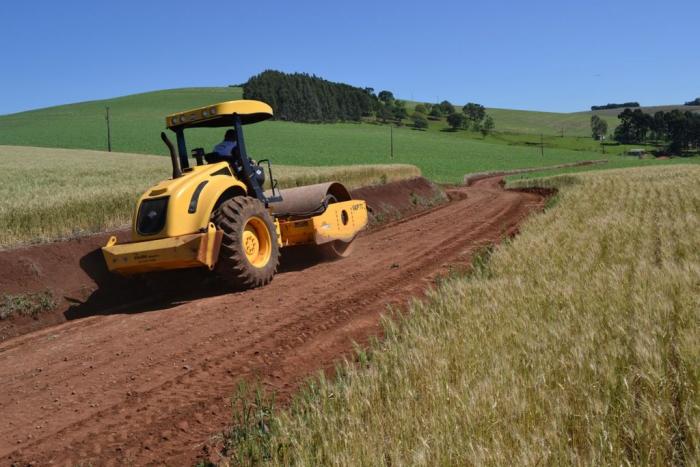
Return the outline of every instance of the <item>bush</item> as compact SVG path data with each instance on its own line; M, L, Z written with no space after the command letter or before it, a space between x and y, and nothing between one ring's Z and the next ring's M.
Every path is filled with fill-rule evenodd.
M411 118L413 122L413 127L417 129L424 129L428 128L428 121L426 117L422 114L415 112L411 117Z
M466 121L466 117L461 113L454 112L447 116L447 122L452 129L456 130L464 127Z

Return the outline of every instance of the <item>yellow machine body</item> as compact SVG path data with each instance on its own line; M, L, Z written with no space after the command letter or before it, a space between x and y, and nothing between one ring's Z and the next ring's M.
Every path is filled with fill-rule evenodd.
M166 117L166 127L173 129L185 126L188 128L201 127L224 127L233 125L233 115L238 115L241 119L242 124L250 124L259 122L267 119L273 116L272 108L267 104L263 102L252 100L234 100L189 110L172 114Z
M366 226L368 219L366 204L363 200L352 200L329 205L322 214L307 219L284 221L280 221L280 226L282 242L282 246L291 246L309 244L315 244L319 245L337 240L348 242L354 239L358 232Z
M116 237L111 237L106 246L102 248L108 269L126 275L162 270L202 267L213 269L218 258L222 232L216 230L213 224L208 223L205 232L190 233L174 236L154 236L152 240L138 240L118 245ZM290 220L276 220L278 244L282 247L316 244L320 245L337 240L351 242L368 223L368 214L365 200L351 200L332 204L321 214L306 219ZM174 232L182 227L177 225L177 217L174 221L171 216Z
M193 267L206 267L212 270L217 259L221 241L222 233L215 228L213 224L209 224L207 232L153 240L148 241L117 244L117 237L111 237L106 246L102 250L109 271L116 271L126 275L161 270L177 269Z
M102 250L108 269L126 275L161 270L201 267L212 269L217 262L223 234L212 222L212 214L220 203L236 196L255 196L251 189L234 175L229 162L217 162L186 168L147 190L139 199L132 221L131 241L119 245L113 236ZM274 220L278 245L282 247L309 244L320 245L337 240L349 242L366 226L368 218L366 203L361 200L352 200L345 188L337 181L282 191L288 203L270 203L268 209ZM272 116L272 110L267 104L256 101L241 100L221 103L166 116L166 126L176 132L193 127L221 127L259 122ZM308 215L299 217L298 212L307 212L303 206L318 206L323 201L324 210L310 211ZM288 211L298 215L287 215L274 209L287 206Z
M217 163L193 167L185 171L182 177L162 181L145 192L139 200L132 222L132 241L141 241L169 237L175 237L205 230L210 220L211 214L216 203L225 192L230 191L246 194L247 190L246 186L234 176L226 162ZM167 198L167 209L165 219L164 228L155 234L145 234L138 231L138 218L145 201Z

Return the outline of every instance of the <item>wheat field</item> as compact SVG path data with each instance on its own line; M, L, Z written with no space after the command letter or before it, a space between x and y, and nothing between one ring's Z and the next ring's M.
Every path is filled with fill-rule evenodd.
M425 465L698 465L700 457L700 166L676 166L606 171L516 182L518 186L545 185L560 189L551 207L527 221L518 237L498 247L468 275L449 279L394 321L386 320L386 339L357 354L356 361L340 365L336 379L315 378L285 411L271 413L264 397L247 403L247 412L234 411L234 428L226 433L225 463L245 464L262 462L280 465Z
M53 149L7 146L0 146L0 162L3 168L0 176L0 249L25 243L47 241L124 227L130 223L136 200L146 189L159 181L171 177L170 158L157 156L82 150ZM282 188L298 186L338 179L351 188L388 182L420 176L420 170L414 166L398 164L388 165L368 165L317 167L274 166L274 174Z

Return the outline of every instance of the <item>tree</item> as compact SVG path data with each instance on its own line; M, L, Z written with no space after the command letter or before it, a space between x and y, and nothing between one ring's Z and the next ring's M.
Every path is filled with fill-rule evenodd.
M407 111L405 107L405 102L400 100L394 100L392 108L392 113L395 120L397 124L401 124L403 119L407 118Z
M440 119L443 115L443 113L439 105L433 105L429 113L429 117L434 120L436 120Z
M387 122L393 115L392 107L384 103L380 103L376 113L377 118L383 123L387 123Z
M378 96L377 96L380 101L384 103L390 103L394 101L395 99L393 93L389 91L385 90L379 92Z
M458 130L464 126L466 119L463 113L452 112L454 113L449 114L447 118L447 122L450 127L454 130Z
M608 125L606 121L597 115L592 115L591 117L590 124L591 128L592 136L595 140L601 140L607 133L608 129Z
M428 121L426 117L422 114L417 112L413 114L412 114L411 118L413 122L413 127L417 129L424 129L428 128Z
M471 122L480 122L486 117L485 107L482 105L474 103L467 103L462 109L463 112Z
M626 102L624 103L610 103L605 105L595 106L591 106L591 110L593 111L610 109L625 108L633 108L640 107L640 104L637 102Z
M268 103L274 110L276 119L307 122L359 121L362 117L371 115L376 109L379 102L372 92L371 88L358 88L346 84L331 82L315 76L302 73L294 73L290 74L272 70L267 70L250 78L243 86L243 95L245 99L261 100Z
M455 112L454 106L448 101L444 100L438 104L443 114L447 114L447 115L451 114Z
M623 112L618 115L620 122L619 126L615 130L614 135L614 139L620 143L627 144L643 143L645 140L653 122L653 117L643 112L639 109L632 110L627 107Z
M480 131L483 137L485 138L495 127L495 123L493 119L490 115L486 115L485 120L484 118L483 123L481 126Z
M682 112L679 108L668 112L659 111L652 116L644 113L637 109L633 111L626 109L618 116L620 123L613 134L616 140L623 143L639 143L644 142L649 131L655 139L667 142L667 148L669 152L682 155L688 149L700 149L700 114L689 111Z
M420 103L416 105L414 111L419 113L426 114L428 113L427 109L425 105L425 104Z
M652 139L661 140L666 139L668 132L668 127L666 119L666 113L662 111L657 111L653 116L651 124Z

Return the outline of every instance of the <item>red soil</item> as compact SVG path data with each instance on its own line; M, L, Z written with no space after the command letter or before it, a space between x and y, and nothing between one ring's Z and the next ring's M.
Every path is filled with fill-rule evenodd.
M187 465L200 455L209 438L231 422L230 397L240 379L257 380L285 401L307 377L319 370L330 370L338 359L351 353L353 341L362 344L381 333L379 318L389 304L403 306L410 297L419 296L451 267L468 265L473 251L513 234L526 215L543 207L543 194L502 190L498 177L476 181L472 186L453 190L450 203L374 228L360 237L351 257L334 263L286 262L269 287L231 294L196 274L179 274L166 277L173 287L164 287L147 301L138 299L144 292L132 291L133 283L105 275L95 249L105 239L96 237L2 253L0 260L2 290L18 292L41 287L76 295L76 302L61 315L52 313L55 320L69 319L64 323L0 342L0 463L75 464L79 463ZM408 211L420 203L409 201L404 207ZM70 290L82 286L84 297ZM76 270L75 258L82 258Z
M0 322L0 342L19 335L73 319L96 314L114 313L129 307L136 301L152 298L154 291L153 283L144 284L138 280L127 280L106 271L100 248L105 245L111 235L116 235L120 241L128 241L129 231L124 230L82 237L62 242L37 245L0 252L0 293L13 294L49 291L56 302L55 309L41 314L36 317L16 317ZM404 217L446 201L445 195L440 188L423 177L409 180L362 188L352 191L353 198L366 200L370 210L372 229L389 220ZM207 282L212 282L197 272L180 272L173 274L165 274L157 282L184 281L200 283L203 279ZM291 265L297 267L306 251L288 251L284 251L282 269ZM155 292L164 296L172 292L157 285Z

